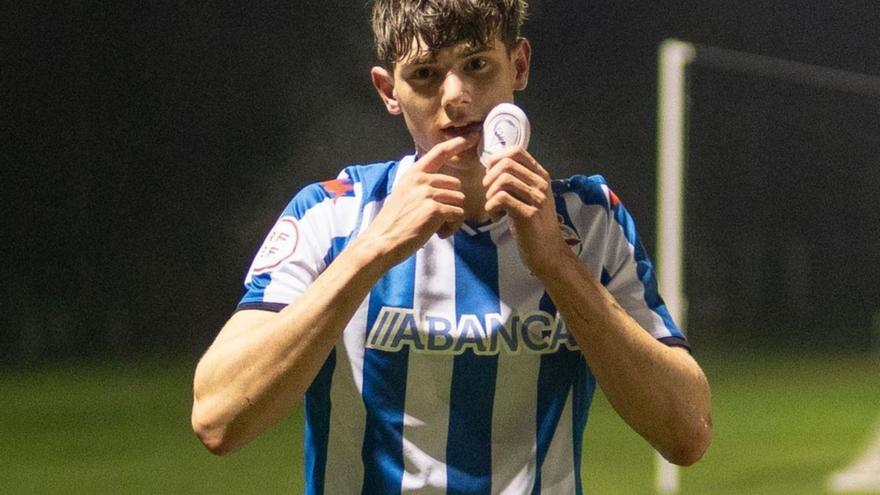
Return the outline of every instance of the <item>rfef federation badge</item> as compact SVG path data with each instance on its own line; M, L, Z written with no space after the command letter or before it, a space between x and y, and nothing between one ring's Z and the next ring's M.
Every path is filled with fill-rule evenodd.
M294 254L298 245L299 235L296 219L291 216L285 216L279 219L267 237L255 258L252 271L254 275L275 269Z

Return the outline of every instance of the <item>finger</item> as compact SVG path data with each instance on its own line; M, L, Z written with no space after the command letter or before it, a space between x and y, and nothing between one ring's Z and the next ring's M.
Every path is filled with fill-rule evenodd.
M495 164L506 158L511 159L521 164L538 175L549 181L551 176L538 161L523 148L518 145L515 145L506 147L491 155L485 158L484 162L488 169L492 169Z
M461 191L462 187L461 180L455 177L440 173L436 173L428 175L428 184L432 187L442 189L446 189L454 191Z
M430 199L438 203L455 206L464 206L465 194L460 191L438 188L431 188L427 194Z
M505 174L491 184L486 193L487 201L502 191L507 193L520 202L536 207L540 207L546 199L546 192L539 187L528 184L513 175Z
M464 136L458 136L443 142L437 144L414 164L414 168L429 173L436 173L448 160L462 152L476 145L479 138L479 132L476 131Z
M487 172L483 179L483 183L484 187L488 188L504 174L509 174L528 184L536 186L547 183L547 179L526 167L519 162L512 160L514 159L504 158L493 165Z
M528 218L534 216L540 209L536 207L522 202L506 191L500 191L486 202L485 208L490 217L502 216L505 212L515 219Z

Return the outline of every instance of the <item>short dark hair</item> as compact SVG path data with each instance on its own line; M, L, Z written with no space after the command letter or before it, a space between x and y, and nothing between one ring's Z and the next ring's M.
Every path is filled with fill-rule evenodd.
M372 24L376 54L380 62L390 67L408 54L415 40L425 44L428 50L434 51L463 42L477 47L490 46L497 37L510 49L519 39L522 25L527 15L527 0L373 0Z

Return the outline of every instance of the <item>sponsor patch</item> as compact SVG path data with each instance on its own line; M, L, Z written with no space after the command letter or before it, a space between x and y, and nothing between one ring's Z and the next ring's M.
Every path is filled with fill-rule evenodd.
M253 273L256 274L271 270L277 267L293 255L297 247L299 239L299 235L297 223L295 218L290 215L280 218L267 237L259 251L254 261Z
M561 317L541 311L511 314L506 320L498 313L459 315L457 320L444 315L427 313L419 316L410 308L383 306L367 336L365 344L367 348L391 352L398 352L405 348L418 353L458 355L470 350L478 355L519 354L544 354L555 353L564 347L571 351L580 349L575 338L569 331Z

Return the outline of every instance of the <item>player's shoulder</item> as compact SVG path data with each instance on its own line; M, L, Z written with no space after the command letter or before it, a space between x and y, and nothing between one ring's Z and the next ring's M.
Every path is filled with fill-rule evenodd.
M312 183L302 188L291 200L286 210L287 214L300 218L308 211L318 205L329 201L332 205L350 203L353 198L357 204L365 200L380 199L386 195L389 182L400 163L400 159L390 161L349 165L343 168L336 178Z
M576 175L563 179L559 179L553 180L552 185L554 195L558 197L564 197L566 196L576 198L581 205L586 206L600 206L609 211L619 204L619 201L609 186L605 178L601 175L596 175Z

